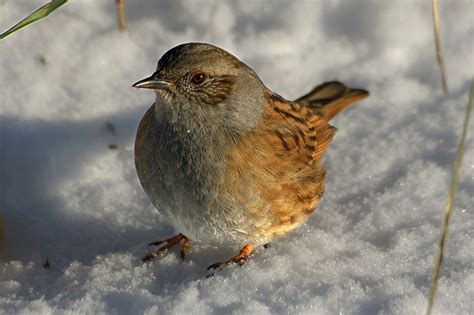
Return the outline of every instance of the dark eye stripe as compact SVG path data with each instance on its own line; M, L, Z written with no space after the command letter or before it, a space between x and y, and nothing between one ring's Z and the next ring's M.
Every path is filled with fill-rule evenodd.
M200 100L207 104L212 105L217 105L225 101L232 91L235 85L236 77L228 75L221 76L217 76L209 77L207 81L199 87L200 95L199 93Z

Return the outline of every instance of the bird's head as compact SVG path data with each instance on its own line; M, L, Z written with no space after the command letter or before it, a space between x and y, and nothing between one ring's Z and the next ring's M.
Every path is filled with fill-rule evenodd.
M177 46L165 53L159 61L156 71L149 77L135 83L132 87L154 89L157 95L155 110L170 112L177 122L185 124L193 122L199 125L212 125L234 128L251 128L258 124L263 108L265 87L254 71L230 53L213 45L198 43L190 43Z

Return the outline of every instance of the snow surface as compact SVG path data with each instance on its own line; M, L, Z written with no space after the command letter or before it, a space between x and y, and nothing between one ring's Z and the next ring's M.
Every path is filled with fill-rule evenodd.
M6 225L6 237L0 264L0 313L14 313L221 314L422 314L425 309L440 223L466 103L469 81L474 72L474 2L469 0L441 1L442 40L445 51L450 93L444 97L435 60L430 1L176 1L127 0L128 33L118 33L113 1L98 1L72 1L49 16L0 42L0 211ZM138 183L133 160L133 139L140 117L153 101L154 93L132 89L130 84L152 73L159 57L171 47L187 41L210 42L233 52L257 71L268 86L287 98L294 99L323 81L338 79L352 86L367 88L372 95L334 120L339 131L325 158L328 169L327 191L319 208L299 230L274 242L269 249L260 249L244 267L231 266L206 279L206 266L233 253L195 244L184 262L175 250L149 264L140 263L148 242L170 236L174 231L155 211ZM474 314L474 166L473 129L471 123L458 196L453 213L444 268L435 309L436 314ZM0 0L0 30L4 30L47 1ZM48 259L51 268L42 267Z

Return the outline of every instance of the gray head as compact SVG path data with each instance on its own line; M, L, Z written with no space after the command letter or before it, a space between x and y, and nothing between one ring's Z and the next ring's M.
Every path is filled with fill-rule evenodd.
M181 125L186 128L225 129L230 129L234 132L240 130L247 130L257 125L263 111L263 102L265 87L254 71L234 56L224 50L212 45L200 43L187 43L175 47L165 53L159 61L156 71L149 77L134 84L133 87L155 89L156 95L155 112L160 115L165 115L167 120L174 124Z

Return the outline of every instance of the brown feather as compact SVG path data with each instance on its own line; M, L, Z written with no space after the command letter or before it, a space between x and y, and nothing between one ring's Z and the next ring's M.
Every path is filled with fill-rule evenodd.
M336 114L354 102L367 96L367 91L348 88L340 82L328 82L317 87L310 93L294 102L288 101L268 90L266 98L267 102L261 125L246 136L243 142L232 151L228 166L228 172L225 176L228 189L232 191L231 196L241 196L242 204L246 204L252 217L248 222L254 222L247 232L257 238L271 238L285 234L295 229L314 211L323 195L325 187L325 170L321 160L333 138L336 129L328 123ZM254 192L261 198L255 198Z
M333 118L340 112L359 100L366 98L369 94L368 91L360 89L352 89L337 81L330 82L327 82L317 86L307 94L294 101L313 109L314 112L327 121L329 121Z
M324 184L325 170L320 160L331 141L335 131L327 122L319 117L310 108L283 99L279 96L268 91L267 100L267 106L260 126L250 133L240 145L231 152L228 167L228 172L224 177L233 196L241 196L243 204L248 204L253 219L248 222L255 222L253 230L248 233L259 238L265 237L269 238L285 234L296 228L314 211L324 192ZM248 190L256 192L260 198L252 198ZM229 177L241 183L229 181Z

